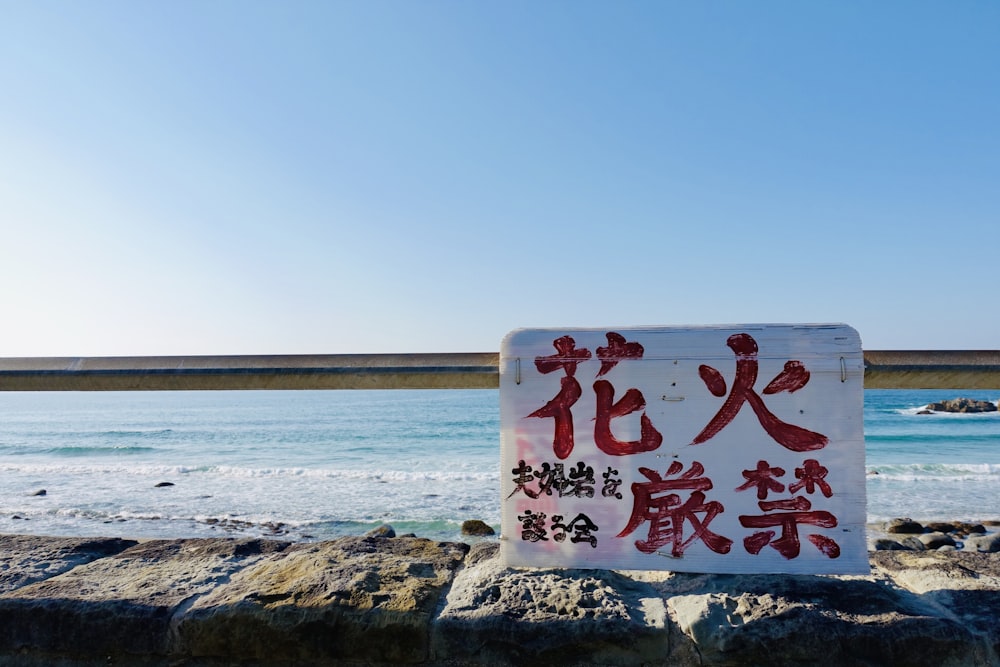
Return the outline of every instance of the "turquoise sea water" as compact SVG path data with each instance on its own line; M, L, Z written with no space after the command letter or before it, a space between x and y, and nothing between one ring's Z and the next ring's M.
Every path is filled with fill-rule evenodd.
M133 537L170 537L279 534L287 539L306 540L361 533L381 523L391 523L397 532L457 540L461 521L474 517L500 527L499 402L497 390L413 390L409 391L55 392L0 392L0 532L63 535L119 535ZM918 519L1000 519L1000 415L917 415L919 408L932 401L963 396L996 401L1000 392L910 391L866 391L864 412L869 520L908 516Z
M917 415L922 406L934 401L961 396L996 402L1000 392L923 390L919 391L869 390L865 392L864 424L866 449L868 516L871 521L907 516L917 519L964 520L1000 519L1000 413Z

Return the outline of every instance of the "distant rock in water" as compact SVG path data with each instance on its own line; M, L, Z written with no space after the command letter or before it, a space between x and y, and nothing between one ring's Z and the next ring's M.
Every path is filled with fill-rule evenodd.
M31 494L33 496L43 496L47 495L47 493L46 489L41 489Z
M481 520L467 520L462 523L461 532L463 535L478 536L490 536L496 534L493 528Z
M365 537L378 537L393 538L397 536L391 525L383 524L371 530L365 534Z
M174 486L174 483L168 482L160 482L155 485L155 488L168 487Z
M988 401L976 400L965 398L957 398L955 399L932 403L926 406L926 410L919 414L924 414L928 411L954 413L973 413L994 412L998 411L998 407L996 403Z

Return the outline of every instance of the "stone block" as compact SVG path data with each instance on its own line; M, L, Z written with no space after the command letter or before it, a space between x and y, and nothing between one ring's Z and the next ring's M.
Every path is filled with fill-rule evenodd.
M438 664L473 665L510 665L543 664L551 666L588 664L611 665L667 664L670 656L669 630L663 599L649 584L633 580L619 573L603 570L551 569L504 569L498 556L496 543L477 544L470 554L466 567L457 576L444 605L432 627L432 663Z
M811 665L817 664L914 665L948 665L989 664L989 653L978 636L931 602L868 577L850 577L791 575L676 575L656 586L665 597L670 617L697 646L701 665L732 666L752 664ZM890 554L907 552L885 551Z
M288 544L257 540L207 540L150 541L76 567L56 576L0 594L0 656L31 652L50 656L52 662L64 658L82 662L97 657L113 662L167 655L169 651L168 628L172 616L189 600L209 592L227 580L231 574L267 553L282 550Z
M234 663L267 664L406 664L426 662L428 655L428 627L441 597L469 548L462 543L440 543L421 538L349 537L316 544L300 544L233 575L228 582L194 601L173 623L174 654L197 659L213 658Z

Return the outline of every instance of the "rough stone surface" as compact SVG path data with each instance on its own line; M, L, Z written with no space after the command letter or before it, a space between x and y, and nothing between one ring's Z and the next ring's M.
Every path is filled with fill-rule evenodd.
M618 573L602 570L543 569L533 570L504 568L496 555L497 544L478 544L475 564L466 568L457 576L443 608L432 628L433 657L437 660L456 660L461 664L516 665L532 664L563 665L585 664L626 665L665 660L669 652L665 607L661 598L648 584L631 580Z
M931 550L946 546L955 547L955 540L945 533L937 532L932 532L919 535L918 538L924 545L927 549Z
M178 642L176 651L187 656L267 662L401 664L422 662L428 655L428 624L448 583L468 550L465 544L438 543L418 538L389 538L370 536L295 546L284 552L259 562L233 575L228 582L195 601L174 625Z
M67 538L9 535L0 535L0 593L53 577L94 560L116 554L138 543L133 540L123 540L119 538Z
M702 665L782 664L787 665L828 664L894 665L989 664L991 658L979 638L936 607L878 577L848 577L757 575L711 575L677 574L659 585L673 619L697 645ZM891 551L878 554L906 553Z
M948 533L964 537L974 533L986 533L986 528L981 524L977 524L961 522L931 522L926 525L926 529L933 532L939 532Z
M0 664L17 667L122 665L169 667L420 664L430 667L545 665L699 665L1000 665L1000 554L967 549L951 551L872 550L870 576L734 575L558 569L514 569L502 567L496 540L471 546L407 537L353 537L312 544L256 540L163 540L131 545L124 541L0 536Z
M981 637L988 649L981 658L968 664L1000 664L1000 624L996 623L1000 615L1000 555L962 551L946 553L937 552L911 553L899 551L871 553L873 572L884 577L902 589L918 596L922 600L943 610L945 614L957 620L961 625Z
M965 550L969 550L982 552L995 553L1000 552L1000 533L995 533L989 535L971 536L965 540Z
M909 548L898 541L890 538L881 538L874 541L874 549L878 551L887 550L903 550Z
M70 656L102 655L124 659L139 655L165 656L170 650L169 621L188 600L210 593L215 587L226 582L233 572L265 554L283 549L288 544L261 540L202 540L159 540L142 543L115 554L80 565L54 577L8 591L0 596L0 655L31 651Z

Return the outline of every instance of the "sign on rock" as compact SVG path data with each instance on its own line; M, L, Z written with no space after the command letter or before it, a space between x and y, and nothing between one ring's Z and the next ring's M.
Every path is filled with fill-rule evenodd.
M869 572L864 526L866 512L863 425L863 355L858 332L844 324L825 325L753 325L685 328L519 329L505 337L500 357L502 554L508 566L638 569L722 573L865 573Z

